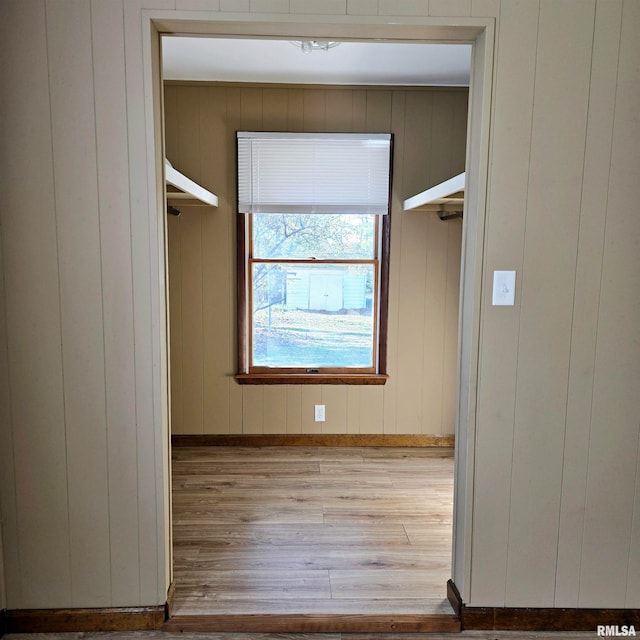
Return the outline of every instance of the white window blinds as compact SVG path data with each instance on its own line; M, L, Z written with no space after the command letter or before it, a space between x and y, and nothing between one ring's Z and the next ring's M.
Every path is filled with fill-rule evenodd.
M391 134L358 134L237 132L238 170L238 213L302 213L387 214L389 206L390 163Z

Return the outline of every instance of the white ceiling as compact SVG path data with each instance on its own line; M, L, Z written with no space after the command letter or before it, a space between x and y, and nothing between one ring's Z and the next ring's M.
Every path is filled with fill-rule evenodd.
M394 42L344 42L328 51L316 51L306 54L286 40L212 38L202 37L163 37L163 72L166 80L192 80L277 83L430 86L469 86L471 45L398 43Z

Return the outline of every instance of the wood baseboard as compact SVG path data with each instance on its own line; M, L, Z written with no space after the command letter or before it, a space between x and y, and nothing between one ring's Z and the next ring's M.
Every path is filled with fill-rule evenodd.
M371 434L304 434L270 435L258 434L254 435L246 434L240 435L188 434L174 434L171 438L172 446L177 447L212 446L230 446L263 447L273 446L338 447L344 446L365 447L453 447L455 439L453 435L413 435Z
M460 622L456 616L443 614L431 615L402 614L396 615L357 615L317 614L309 615L273 614L271 615L210 615L176 616L167 621L163 627L163 631L176 632L259 633L456 633L460 631Z
M173 605L175 597L175 581L172 581L168 589L167 594L167 599L165 605L165 621L171 617L172 613Z
M165 605L158 606L109 608L34 609L6 610L6 633L14 633L81 632L104 631L123 631L160 630L165 620Z
M450 579L447 585L447 596L455 612L459 613L462 630L521 631L590 631L595 633L598 625L632 626L640 630L640 609L576 608L527 608L505 607L479 607L467 606L462 602L458 589Z
M458 589L452 579L447 580L447 598L456 615L460 616L463 605L461 597Z

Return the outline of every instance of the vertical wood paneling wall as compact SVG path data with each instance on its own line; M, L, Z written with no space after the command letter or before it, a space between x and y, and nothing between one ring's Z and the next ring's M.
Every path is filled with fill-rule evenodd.
M0 155L2 214L2 375L0 445L0 500L2 511L8 608L100 607L157 604L165 599L168 570L160 561L166 532L157 525L163 503L163 462L155 453L163 428L153 416L160 392L152 386L152 336L150 300L148 196L146 184L145 130L129 130L144 119L144 96L135 63L142 69L140 14L142 2L29 1L4 4L1 31L2 83L12 90L3 93ZM143 162L129 162L141 154Z
M468 91L332 87L318 88L167 83L165 89L166 154L174 166L219 195L219 208L183 207L181 216L168 218L172 391L172 432L185 434L272 433L349 433L452 434L454 430L455 387L461 239L461 220L442 222L436 214L402 212L402 200L464 170ZM237 129L294 131L393 132L394 154L390 311L388 350L390 381L383 387L343 387L330 385L240 386L233 379L236 364L235 237L235 133ZM327 420L320 424L313 421L313 404L325 403Z
M462 595L468 604L493 606L640 607L640 219L638 215L640 150L640 4L635 0L307 0L238 2L228 0L6 0L0 22L0 201L2 279L0 283L0 486L6 603L9 608L81 607L158 604L163 601L168 578L161 513L165 490L160 397L156 250L157 225L148 188L142 9L180 10L183 17L198 17L197 11L236 11L235 20L259 10L263 19L281 20L283 12L299 12L300 22L388 19L416 24L416 16L480 16L497 20L494 66L475 448L467 471L473 478L470 565ZM218 384L221 361L207 357L195 375L204 390L200 406L179 409L210 415L213 407L222 407L216 419L238 433L247 421L265 430L264 415L275 411L290 431L312 429L298 388L256 389L244 396L236 385ZM406 272L418 263L422 290L430 285L428 250L391 273L394 355L389 361L399 380L383 392L335 389L330 400L353 424L417 422L403 405L399 363L409 349L399 313L401 299L410 295ZM229 127L260 126L265 118L292 128L348 124L347 94L288 92L286 124L275 91L226 92ZM233 297L232 283L223 281L204 298L197 282L181 282L171 294L204 302L184 349L210 348L203 327L217 326L216 347L233 353L233 321L214 312ZM409 94L389 92L384 106L368 104L364 93L352 96L351 122L358 128L390 120L395 131L400 113L410 113ZM197 144L197 155L184 154L185 171L216 165L216 150L208 143L221 125L221 113L198 131L166 132L176 142ZM516 307L490 306L491 271L517 269ZM229 219L200 212L182 232L206 238L228 231ZM403 175L425 150L405 134L397 138ZM199 263L202 282L230 258L201 251L184 258ZM392 250L397 253L422 219L397 216ZM233 174L221 167L219 191L232 192ZM328 401L322 388L309 388L303 402ZM177 366L172 384L182 384L195 374ZM411 356L420 360L430 353L423 343ZM197 106L217 114L219 103ZM182 248L171 238L172 256Z
M640 107L638 68L640 50L627 25L638 20L638 3L613 1L580 3L530 0L516 3L501 2L500 13L486 254L486 283L493 269L518 269L516 308L510 311L487 306L483 314L470 602L479 605L586 607L639 606L637 571L640 534L637 517L640 420L640 344L636 327L640 324L640 223L629 214L639 190L631 176L639 163L640 126L629 115Z

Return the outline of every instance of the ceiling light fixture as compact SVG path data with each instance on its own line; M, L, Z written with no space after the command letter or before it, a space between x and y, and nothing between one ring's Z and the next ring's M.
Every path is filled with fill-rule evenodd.
M326 51L337 46L341 43L337 41L307 40L297 40L289 42L295 46L299 47L304 54L309 54L314 51Z

